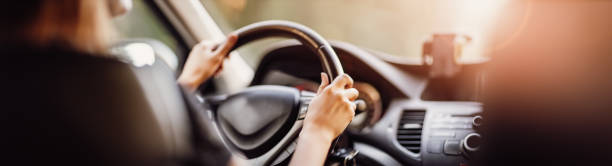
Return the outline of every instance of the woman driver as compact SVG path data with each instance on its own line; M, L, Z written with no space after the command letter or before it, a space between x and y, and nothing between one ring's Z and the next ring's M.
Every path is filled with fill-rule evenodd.
M53 59L64 58L83 59L83 55L89 55L93 59L117 61L104 55L111 41L113 31L109 6L119 0L21 0L0 6L0 19L4 25L0 27L2 50L13 50L9 53L21 52L15 48L29 48L23 53L8 56L19 56L7 60L3 63L12 63L18 59L34 62L45 59L29 53L33 50L40 52L52 60L43 63L54 63ZM351 101L358 97L358 91L352 88L352 79L347 75L343 75L330 82L322 72L321 77L322 81L316 96L309 107L298 142L296 150L291 161L291 165L322 165L331 143L347 126L354 116L355 105ZM224 59L237 39L237 35L229 35L225 44L213 51L214 42L202 41L192 49L177 82L186 89L193 91L220 70ZM71 69L87 71L90 67L86 65L76 65L83 67ZM33 155L31 159L36 160L37 155ZM223 161L229 164L238 163ZM10 93L4 95L19 95ZM27 67L13 65L13 67ZM17 86L31 86L29 84ZM21 46L14 48L15 44ZM34 161L44 163L45 161ZM38 78L42 80L46 78Z

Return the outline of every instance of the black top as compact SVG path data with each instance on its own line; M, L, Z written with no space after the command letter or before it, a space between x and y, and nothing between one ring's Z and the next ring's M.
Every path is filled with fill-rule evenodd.
M0 89L1 100L0 111L0 151L4 151L0 160L4 163L13 163L23 165L54 165L58 164L65 165L226 165L231 154L217 143L199 135L206 133L193 118L191 137L193 141L189 154L180 154L169 148L164 139L163 127L153 113L151 105L147 99L131 65L119 61L109 56L92 55L76 51L57 45L46 47L38 47L14 44L0 47L0 70L2 78ZM201 111L192 104L188 102L187 111ZM193 101L189 99L182 101Z

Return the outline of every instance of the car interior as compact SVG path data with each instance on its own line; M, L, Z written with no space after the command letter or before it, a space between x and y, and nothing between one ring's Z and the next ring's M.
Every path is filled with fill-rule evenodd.
M345 73L355 80L354 86L359 92L355 117L344 132L330 147L325 165L445 166L490 165L609 165L612 143L610 100L612 96L612 78L609 74L612 54L612 0L552 1L532 0L483 2L474 0L456 1L445 0L398 2L351 1L219 0L133 0L133 8L128 14L114 19L122 39L108 51L131 66L127 71L137 79L116 78L140 91L137 95L107 94L102 89L88 91L92 94L103 94L119 103L135 103L148 111L125 113L129 109L110 104L94 109L115 109L108 115L93 115L73 114L80 120L71 125L83 125L102 142L109 141L109 149L120 149L104 155L121 159L157 156L172 158L170 165L197 165L206 148L226 148L252 165L288 165L295 148L305 115L319 85L321 72L327 73L331 79ZM177 86L175 81L192 47L202 40L220 41L230 32L240 36L221 73L201 86L194 96L190 96ZM203 139L212 139L221 143L222 147L209 147L198 144ZM202 137L202 132L215 138ZM40 95L52 99L54 95ZM138 165L152 163L132 163Z

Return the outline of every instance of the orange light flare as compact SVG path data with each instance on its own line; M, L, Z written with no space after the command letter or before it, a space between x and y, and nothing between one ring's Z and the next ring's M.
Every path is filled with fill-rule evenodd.
M557 109L533 109L538 111L525 113L546 115L550 111L561 119L564 117L591 120L597 119L595 111L610 109L608 104L612 98L612 48L612 1L593 0L585 1L539 1L535 0L529 2L529 13L520 29L492 53L494 60L490 67L487 87L491 87L487 91L490 100L512 103L518 105L543 107L547 105ZM594 114L585 114L586 111L594 111ZM567 123L559 119L559 123Z

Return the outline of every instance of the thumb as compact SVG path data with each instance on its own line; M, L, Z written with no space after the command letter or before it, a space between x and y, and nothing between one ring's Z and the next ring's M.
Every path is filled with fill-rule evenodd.
M215 51L214 50L214 55L224 56L228 54L236 43L238 39L238 36L234 34L230 34L227 38L222 44L218 45Z
M317 94L320 94L325 88L326 87L329 85L329 78L326 73L322 73L320 74L321 76L321 83L318 89Z

